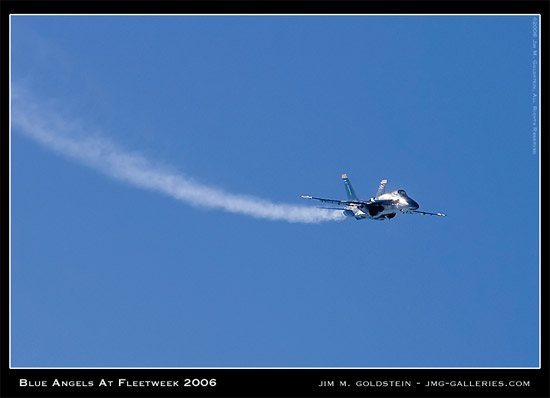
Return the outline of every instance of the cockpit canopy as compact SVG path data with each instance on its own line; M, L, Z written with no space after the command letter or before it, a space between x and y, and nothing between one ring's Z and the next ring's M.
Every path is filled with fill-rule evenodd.
M398 190L397 193L402 196L407 196L406 192L403 190Z

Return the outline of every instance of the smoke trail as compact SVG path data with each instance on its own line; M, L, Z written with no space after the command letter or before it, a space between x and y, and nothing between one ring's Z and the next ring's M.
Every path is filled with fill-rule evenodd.
M293 222L312 223L341 220L345 218L341 212L273 202L251 196L234 194L200 184L188 177L153 164L141 155L127 152L111 142L84 131L83 127L77 123L62 118L57 114L44 109L25 92L12 86L11 125L18 128L22 133L49 148L63 155L74 159L111 177L131 184L140 188L159 192L191 205L203 208L219 209L230 212L244 214L252 217Z

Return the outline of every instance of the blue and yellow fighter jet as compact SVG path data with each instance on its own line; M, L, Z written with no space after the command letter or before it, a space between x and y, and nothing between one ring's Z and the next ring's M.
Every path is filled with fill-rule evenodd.
M360 200L357 196L346 174L342 174L342 178L344 183L348 199L347 201L328 199L302 195L302 198L318 200L324 203L330 203L346 207L323 207L326 209L332 209L343 210L345 216L354 217L358 220L365 219L384 220L394 218L396 214L400 213L409 214L413 213L423 215L445 216L447 214L418 211L419 205L416 201L409 197L404 190L397 190L390 193L385 193L385 187L388 180L384 179L380 182L376 196L367 201Z

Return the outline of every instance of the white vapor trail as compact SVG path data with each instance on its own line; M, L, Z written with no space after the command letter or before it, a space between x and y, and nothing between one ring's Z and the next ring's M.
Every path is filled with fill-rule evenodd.
M11 125L19 131L48 148L73 159L118 180L124 181L140 188L162 193L178 200L197 207L216 209L266 219L305 223L316 223L324 221L337 221L345 218L341 212L275 202L251 196L230 193L200 184L181 174L154 165L141 155L127 152L108 140L96 137L85 132L82 126L75 122L64 119L57 114L45 109L23 90L17 90L12 84Z

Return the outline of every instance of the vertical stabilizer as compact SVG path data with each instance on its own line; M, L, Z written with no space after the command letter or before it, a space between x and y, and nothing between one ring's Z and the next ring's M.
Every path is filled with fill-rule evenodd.
M381 181L377 191L375 198L377 198L383 194L385 193L385 188L387 181L388 180L385 179L381 180Z
M342 174L342 178L345 186L347 197L349 201L359 201L359 200L347 176L347 174Z

